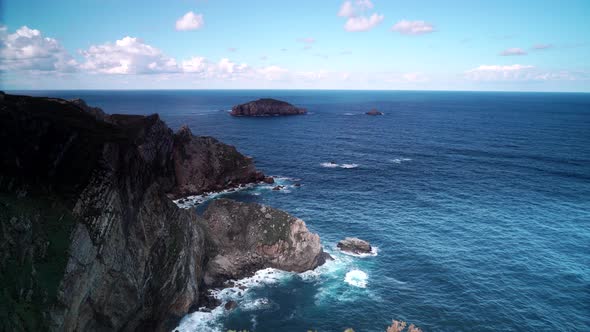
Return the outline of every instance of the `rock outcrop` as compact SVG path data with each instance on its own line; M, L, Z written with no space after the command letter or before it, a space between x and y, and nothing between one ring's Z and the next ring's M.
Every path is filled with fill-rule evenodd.
M365 114L374 116L378 115L382 115L385 114L381 112L376 109L371 109L371 110L365 113Z
M322 257L318 236L307 232L304 223L274 209L259 220L258 208L227 202L213 203L206 223L194 211L177 208L166 193L198 192L262 178L251 162L233 148L210 138L196 138L185 128L175 135L156 114L148 116L106 114L79 101L71 102L53 98L39 98L2 94L0 100L0 228L0 284L6 287L0 295L0 330L107 331L165 331L175 327L181 317L200 303L206 266L209 279L221 283L224 277L239 276L258 267L269 266L297 271L312 268L321 263ZM247 249L238 257L248 262L227 273L212 267L233 255L232 246ZM232 226L232 232L220 232L222 225ZM253 236L246 232L260 229L260 234ZM245 228L234 220L246 220ZM245 243L230 243L234 239L243 239ZM226 220L222 211L231 211Z
M330 256L324 252L318 235L310 232L307 228L304 221L279 210L254 203L243 203L225 199L219 199L212 202L204 213L207 228L211 241L211 259L205 268L204 283L209 287L221 286L226 280L246 277L261 269L270 267L288 271L301 272L312 269L324 263Z
M233 116L249 116L253 117L268 116L297 115L308 113L306 109L300 108L286 102L269 98L264 98L258 100L234 106L230 114Z
M251 158L246 157L240 153L232 146L220 142L214 138L193 136L188 126L183 126L174 136L174 149L173 154L176 182L176 187L172 193L172 197L179 197L211 191L216 191L237 186L243 184L262 181L266 179L262 172L257 171Z
M369 242L357 238L351 237L347 237L337 243L337 248L345 252L356 254L369 254L372 252L372 248Z

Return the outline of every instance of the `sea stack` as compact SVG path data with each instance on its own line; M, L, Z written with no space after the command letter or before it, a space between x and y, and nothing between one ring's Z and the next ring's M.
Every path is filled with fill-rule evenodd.
M369 111L365 113L368 115L374 116L378 115L382 115L385 114L381 112L376 109L372 109Z
M307 109L297 107L287 102L269 98L265 98L243 104L232 107L231 116L246 116L255 117L272 116L295 115L307 114Z

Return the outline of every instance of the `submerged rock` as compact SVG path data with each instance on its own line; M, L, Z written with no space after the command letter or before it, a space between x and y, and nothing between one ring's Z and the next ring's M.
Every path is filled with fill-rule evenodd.
M307 110L303 108L299 108L286 102L269 98L265 98L243 104L232 107L231 116L264 116L287 115L295 115L306 114Z
M226 303L224 306L225 310L231 311L232 310L236 308L237 308L237 302L235 301L231 300L227 302Z
M221 286L225 280L244 278L263 268L275 268L286 271L301 272L313 269L323 264L329 255L324 252L318 234L310 233L303 220L294 217L283 211L253 203L243 203L225 199L219 199L212 202L204 213L206 223L211 242L213 256L209 261L205 269L204 281L207 286Z
M385 114L381 112L376 109L373 109L369 111L364 114L375 116L376 115L381 115Z
M343 251L355 254L367 254L371 253L372 249L371 245L366 241L356 238L352 237L348 237L338 242L337 247L338 248Z

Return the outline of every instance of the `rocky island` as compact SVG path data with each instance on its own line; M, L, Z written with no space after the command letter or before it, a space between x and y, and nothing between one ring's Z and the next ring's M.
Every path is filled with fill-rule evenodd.
M247 276L258 268L273 267L293 271L302 271L318 267L326 258L317 235L309 232L303 222L281 211L255 204L246 204L228 200L213 201L203 217L175 205L170 198L183 194L230 187L236 184L264 180L264 175L256 170L251 160L231 147L211 138L194 136L186 127L175 133L155 114L149 116L108 114L79 100L73 102L60 99L9 95L0 93L0 267L3 272L0 276L3 326L8 330L91 331L170 331L186 313L200 306L201 296L209 287L222 284L228 278Z
M353 237L347 237L337 243L337 248L344 252L345 252L357 255L368 254L372 253L372 248L370 244L366 241Z
M286 102L269 98L265 98L243 104L232 107L231 116L247 116L254 117L273 116L296 115L306 114L307 110L303 108L300 108Z
M374 116L380 115L382 115L385 114L381 112L376 109L372 109L364 114Z

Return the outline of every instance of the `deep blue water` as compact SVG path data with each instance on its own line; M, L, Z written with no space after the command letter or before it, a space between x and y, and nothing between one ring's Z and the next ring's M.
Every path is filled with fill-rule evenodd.
M80 97L110 113L158 113L174 130L186 122L196 135L209 135L236 146L241 152L254 157L258 168L269 174L299 179L303 186L279 193L262 188L234 194L234 198L263 203L285 210L305 220L337 260L311 276L285 275L278 281L251 289L234 312L213 317L217 329L247 329L251 331L341 331L352 326L357 332L383 331L392 319L411 321L426 331L590 331L590 94L363 91L38 91L33 94L71 98ZM232 118L226 112L232 105L262 97L275 97L310 109L307 116L260 118ZM380 249L376 257L356 258L335 252L335 242L346 236L356 236L368 240ZM360 270L367 274L366 288L356 287L343 280L350 270ZM186 318L184 327L203 332L196 316ZM331 160L339 164L358 164L358 168L327 168L320 165ZM374 107L386 114L374 118L362 114Z

